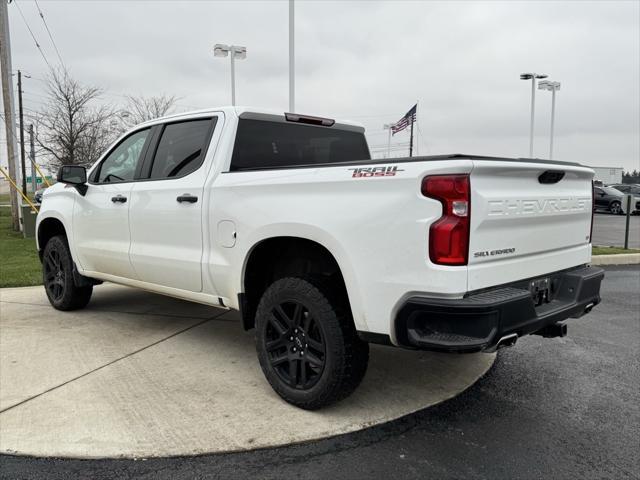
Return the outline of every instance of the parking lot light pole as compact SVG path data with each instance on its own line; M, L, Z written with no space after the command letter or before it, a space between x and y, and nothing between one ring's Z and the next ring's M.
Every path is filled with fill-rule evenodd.
M556 98L556 92L560 90L561 83L547 80L543 80L538 83L538 88L542 90L548 90L552 92L552 105L551 114L550 137L550 148L549 159L553 159L554 133L555 106Z
M214 47L214 56L219 57L225 57L230 56L231 66L231 89L232 105L235 106L235 59L246 59L246 47L240 46L221 44L216 44Z
M294 0L289 0L289 112L295 112L295 9Z
M548 75L544 74L530 73L523 73L519 76L521 80L532 80L531 89L531 109L530 132L530 142L529 157L533 159L534 127L535 105L535 91L536 79L542 79L547 78Z

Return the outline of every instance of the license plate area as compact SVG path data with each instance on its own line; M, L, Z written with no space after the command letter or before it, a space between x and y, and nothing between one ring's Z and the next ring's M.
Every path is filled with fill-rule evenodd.
M532 280L529 281L528 288L535 306L537 307L552 301L554 290L550 276Z

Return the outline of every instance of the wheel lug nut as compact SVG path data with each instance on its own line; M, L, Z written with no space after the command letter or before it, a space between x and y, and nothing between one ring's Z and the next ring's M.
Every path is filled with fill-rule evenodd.
M291 341L293 341L293 336L292 336L288 339Z
M294 333L298 333L298 330L296 329L294 329Z
M295 348L294 346L293 351L296 352L296 347Z

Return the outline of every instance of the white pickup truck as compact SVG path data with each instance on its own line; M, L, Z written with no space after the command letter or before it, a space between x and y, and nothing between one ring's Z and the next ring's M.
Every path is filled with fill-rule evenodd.
M365 376L371 342L407 348L452 352L490 351L514 344L518 337L533 333L552 338L567 333L563 320L588 313L598 302L603 270L591 266L592 170L578 164L532 159L491 158L461 154L372 160L361 125L324 118L229 107L171 116L139 125L121 137L88 172L81 166L61 166L57 184L46 191L37 221L37 238L46 293L53 307L65 311L87 306L94 286L104 280L197 302L240 311L244 329L255 329L257 355L267 380L283 399L303 409L317 409L348 396Z

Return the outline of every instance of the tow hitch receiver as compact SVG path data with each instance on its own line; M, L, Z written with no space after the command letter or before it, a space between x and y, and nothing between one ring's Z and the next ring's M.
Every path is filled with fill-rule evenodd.
M529 290L534 303L536 307L543 305L543 304L551 302L552 298L552 289L553 285L551 279L547 277L531 281L529 285Z
M547 326L533 333L536 335L539 335L545 338L563 337L567 335L567 325L563 323L558 322Z

